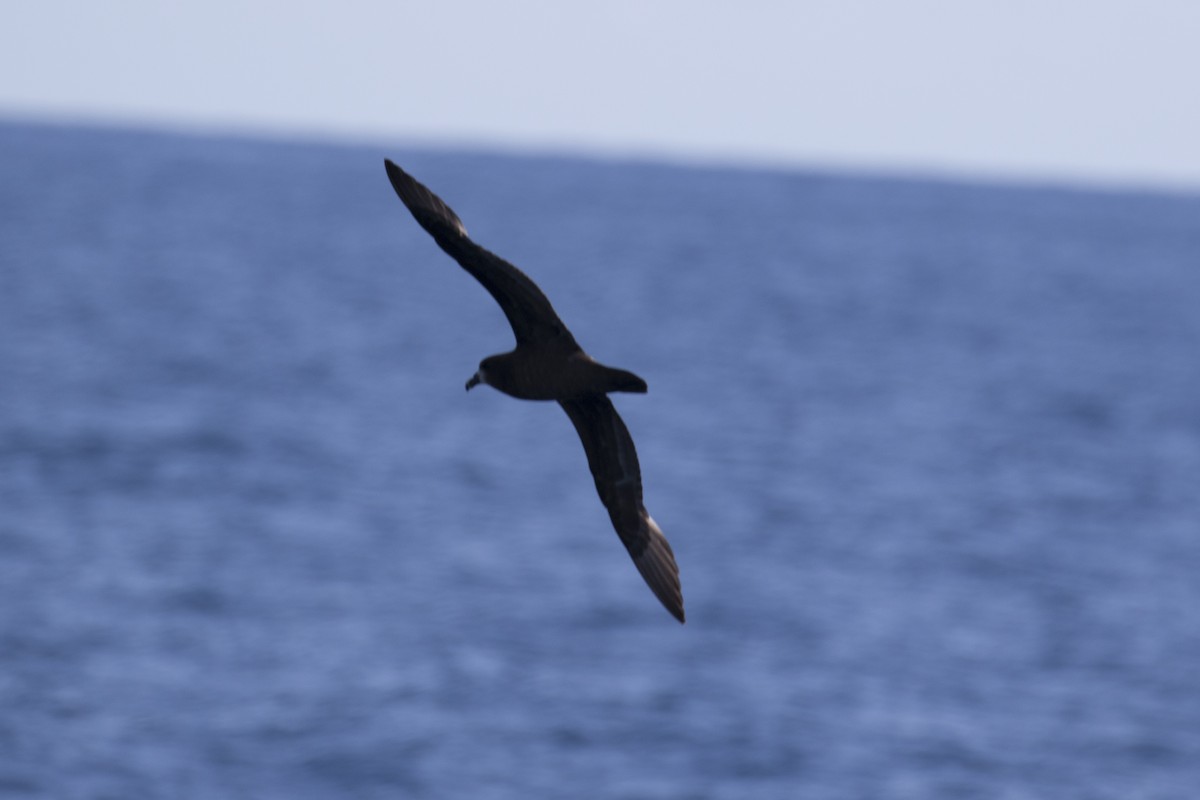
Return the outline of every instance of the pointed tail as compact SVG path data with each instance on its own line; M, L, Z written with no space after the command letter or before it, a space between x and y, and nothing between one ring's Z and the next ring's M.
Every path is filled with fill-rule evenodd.
M607 382L606 392L646 393L648 389L646 382L634 373L617 368L605 367Z

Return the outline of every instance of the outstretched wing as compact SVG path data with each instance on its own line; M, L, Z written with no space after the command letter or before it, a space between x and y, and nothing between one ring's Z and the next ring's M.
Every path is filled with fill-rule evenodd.
M473 242L468 236L464 225L454 212L437 196L391 161L385 159L385 166L393 188L417 221L434 239L436 243L484 286L500 306L512 327L518 344L540 341L555 340L572 349L579 348L570 332L559 318L545 295L530 278L510 263Z
M643 505L640 467L632 438L608 397L600 394L559 402L571 420L581 439L598 493L610 516L613 525L639 571L655 595L671 614L682 623L685 619L678 569L669 543Z

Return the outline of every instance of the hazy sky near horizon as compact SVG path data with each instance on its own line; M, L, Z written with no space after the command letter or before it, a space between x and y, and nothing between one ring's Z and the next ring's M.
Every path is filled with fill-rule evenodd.
M743 162L1200 187L1200 3L1195 0L907 0L852 0L817 2L630 0L583 4L526 0L443 2L254 0L165 3L158 0L7 2L0 34L0 116L115 122L359 139Z

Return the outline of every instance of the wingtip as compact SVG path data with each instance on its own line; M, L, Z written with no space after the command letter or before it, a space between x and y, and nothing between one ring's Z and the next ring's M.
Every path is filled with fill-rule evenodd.
M681 625L686 624L686 615L682 604L682 600L680 597L678 603L670 602L666 599L660 596L660 601L664 607Z
M668 599L661 596L659 598L666 609L681 625L686 623L686 616L683 604L683 600L681 592L678 588L678 584L676 581L676 594Z
M394 190L401 200L422 226L437 238L439 230L448 225L457 235L467 236L466 228L454 212L435 194L388 158L384 158L385 170Z
M394 189L403 199L411 184L415 182L413 178L389 158L385 158L384 161L386 173Z
M407 174L394 162L390 159L385 157L384 162L386 171L390 177L394 175L407 176Z
M646 547L634 560L636 567L651 590L670 614L683 625L686 621L681 586L678 569L671 546L652 517L643 511L646 529L649 539Z

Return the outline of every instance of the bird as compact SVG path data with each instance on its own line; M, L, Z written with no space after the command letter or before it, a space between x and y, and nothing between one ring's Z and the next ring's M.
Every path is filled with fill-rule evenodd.
M472 241L463 223L443 200L387 158L384 165L392 187L410 213L439 246L492 295L510 324L517 343L513 350L484 358L465 386L468 391L481 383L522 400L555 401L563 408L579 436L599 496L620 539L650 590L677 621L686 622L678 567L670 544L643 504L643 491L639 461L632 437L608 395L613 392L647 393L647 382L632 372L600 364L582 349L540 288L517 267Z

